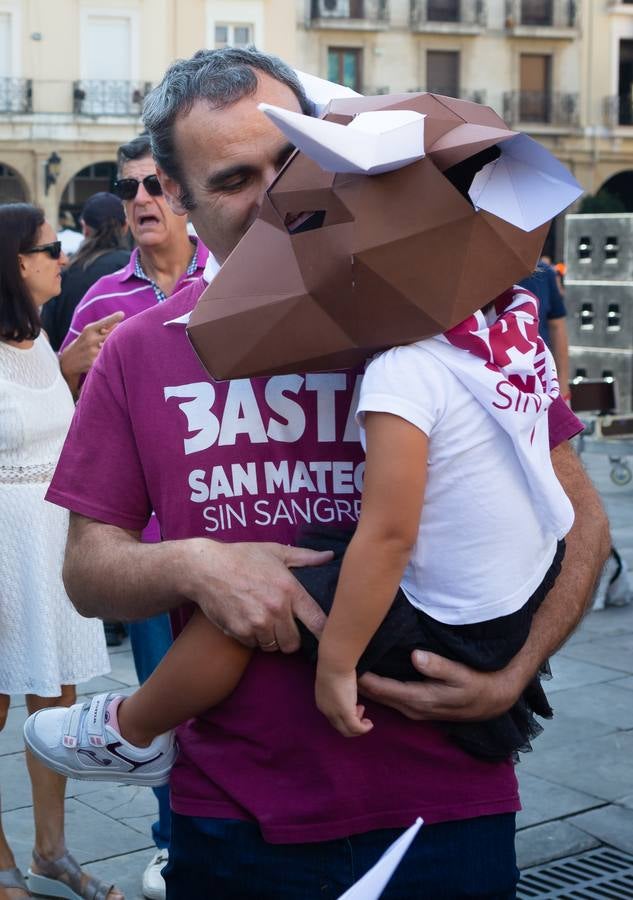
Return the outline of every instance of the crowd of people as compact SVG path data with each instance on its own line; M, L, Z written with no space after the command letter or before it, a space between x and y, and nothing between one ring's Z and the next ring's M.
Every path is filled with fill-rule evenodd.
M120 147L114 193L92 196L82 211L83 241L69 262L51 226L27 203L0 207L0 708L4 722L12 694L27 694L27 758L34 796L35 838L32 864L25 882L0 827L0 899L35 895L118 900L122 892L83 873L65 846L63 822L65 776L151 785L159 801L155 854L143 875L143 892L151 898L336 898L420 815L425 823L385 893L386 898L514 898L518 876L514 850L514 816L520 805L512 758L539 731L534 715L551 715L538 675L581 618L609 548L607 523L598 497L568 443L581 426L563 401L553 361L538 333L537 301L517 287L494 299L474 316L477 337L487 341L527 320L531 350L522 361L533 382L532 418L494 416L481 398L496 389L489 377L512 377L504 352L490 361L447 335L386 351L365 368L217 383L205 372L186 336L186 323L199 298L260 212L266 192L293 150L258 106L262 102L309 115L313 107L293 69L265 53L227 48L175 62L144 103L145 133ZM210 486L226 472L261 472L271 466L364 469L364 482L345 491L362 509L356 530L309 529L269 512L271 498L260 480L241 496L240 512L230 515ZM106 693L76 704L74 685L109 669L100 619L129 621L140 689L128 698ZM324 476L318 495L335 503L340 487ZM301 427L291 428L284 400L297 406ZM279 481L272 492L282 500L292 489ZM556 333L558 306L545 316ZM126 228L135 242L131 255L125 248Z

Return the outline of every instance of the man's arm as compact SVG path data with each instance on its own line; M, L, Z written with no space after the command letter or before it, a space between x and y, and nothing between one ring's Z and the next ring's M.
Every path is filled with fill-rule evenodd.
M69 596L80 614L124 621L145 618L176 607L190 601L198 605L208 618L222 630L249 646L274 645L267 648L291 652L299 648L299 638L294 618L299 618L313 633L320 633L324 623L323 613L290 572L288 567L318 564L331 558L331 553L273 544L240 543L226 544L200 538L149 544L140 543L140 532L129 531L72 513L64 565L64 582Z
M117 311L84 327L77 337L69 343L64 342L59 358L62 374L75 398L78 396L81 376L88 372L99 354L106 339L114 329L123 319L125 314L121 311Z
M551 349L557 369L561 393L566 400L568 396L570 379L569 368L568 334L565 317L548 319L548 325Z
M576 627L589 605L594 586L610 550L608 521L597 493L569 444L565 443L552 450L552 460L556 474L572 503L575 514L574 524L566 539L567 547L561 573L534 618L528 639L521 650L505 668L495 672L483 673L428 652L414 651L413 664L429 680L404 683L369 674L362 677L359 683L363 695L394 708L413 719L442 720L485 720L501 714L511 707L539 668L565 641Z

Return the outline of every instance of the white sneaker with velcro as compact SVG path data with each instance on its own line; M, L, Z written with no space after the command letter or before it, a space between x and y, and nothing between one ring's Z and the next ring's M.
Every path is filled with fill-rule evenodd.
M168 861L168 849L160 849L152 858L143 873L142 880L142 895L149 900L165 900L166 896L166 885L163 877L162 872Z
M166 784L177 753L177 749L173 731L157 736L147 748L133 746L111 725L107 711L108 704L118 696L113 693L94 695L91 701L67 707L54 707L38 711L27 719L24 728L25 743L34 756L54 771L74 779L117 782L127 784L154 786Z

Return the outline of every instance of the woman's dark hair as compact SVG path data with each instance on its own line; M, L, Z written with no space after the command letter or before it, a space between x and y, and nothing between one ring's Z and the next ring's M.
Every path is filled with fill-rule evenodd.
M123 232L123 225L117 220L113 218L103 222L99 228L94 230L92 234L84 240L79 249L73 256L68 268L80 267L84 270L101 255L109 250L126 249Z
M18 254L23 253L36 245L38 231L46 221L42 210L30 204L24 203L0 204L0 338L15 341L34 340L39 334L41 327L39 311L21 275L18 258Z

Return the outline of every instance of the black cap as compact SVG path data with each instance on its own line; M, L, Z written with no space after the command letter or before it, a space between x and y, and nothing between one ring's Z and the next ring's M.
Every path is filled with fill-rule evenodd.
M100 192L91 196L86 202L83 208L81 216L86 225L96 230L100 228L109 220L114 220L123 225L126 220L123 204L119 198L112 193L104 192Z

